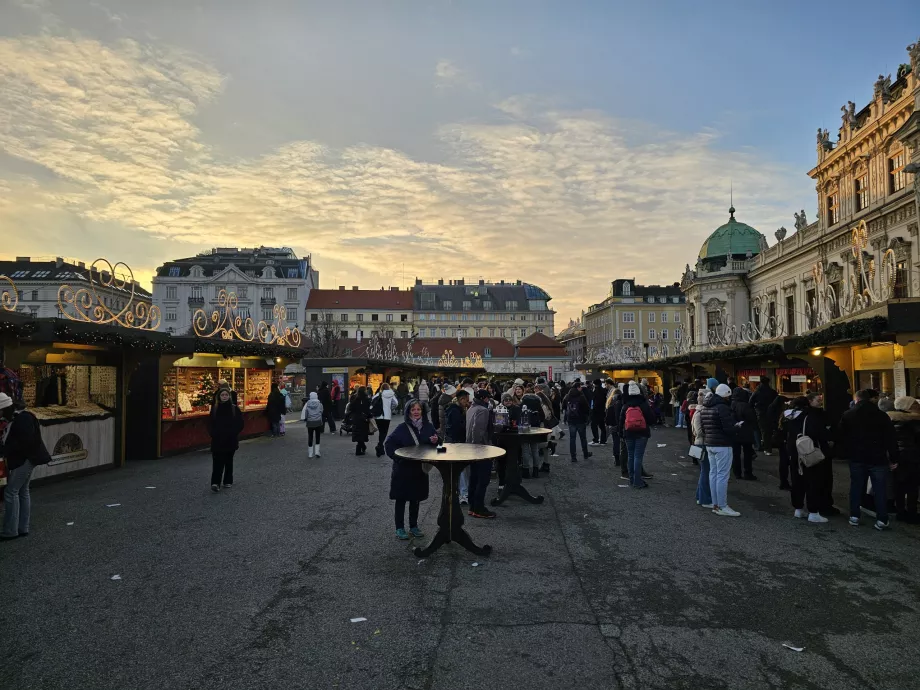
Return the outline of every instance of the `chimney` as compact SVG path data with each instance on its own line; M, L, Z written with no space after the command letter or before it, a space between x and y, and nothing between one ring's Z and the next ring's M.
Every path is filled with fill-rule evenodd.
M81 262L78 262L78 267L81 269L85 269L86 267L84 262L83 261L79 261Z
M445 285L444 284L443 278L438 280L438 285L441 286Z
M506 281L502 280L500 281L500 285L504 286Z
M480 286L484 286L485 282L484 279L479 279L479 284Z
M456 284L459 286L464 286L465 284L465 283L464 279L460 279L456 281Z
M16 262L20 262L29 263L30 261L30 257L25 257L17 256L16 258Z
M390 287L390 291L397 292L401 289L398 287Z
M359 287L357 286L352 286L352 290L354 291L358 291L359 289Z
M517 286L521 286L522 285L522 281L521 280L517 280L516 283Z
M62 257L57 257L55 261L56 267L57 268L61 268L63 264L64 261Z
M418 278L416 278L415 281L415 285L417 286L421 286L422 284L422 280Z
M341 291L345 291L345 286L339 286L338 290L339 289Z

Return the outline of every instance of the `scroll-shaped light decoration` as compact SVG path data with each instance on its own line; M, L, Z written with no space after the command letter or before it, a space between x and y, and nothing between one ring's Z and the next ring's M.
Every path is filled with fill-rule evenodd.
M453 354L452 350L445 350L437 362L437 366L442 367L459 367L461 363Z
M264 344L295 347L300 347L301 341L300 331L296 328L290 328L287 324L287 308L277 304L273 308L273 321L270 325L261 320L257 328L260 341Z
M202 309L197 309L193 317L193 330L198 337L211 338L218 337L224 340L239 340L247 342L254 341L256 334L256 328L251 318L247 316L244 320L239 313L237 295L220 289L217 301L217 306L209 314Z
M108 260L100 258L93 262L88 271L89 283L87 287L76 287L63 283L58 290L58 307L63 316L71 320L100 324L113 324L128 328L152 331L159 327L161 320L160 308L136 299L136 284L132 270L124 262L118 262L113 266ZM116 313L105 302L104 296L99 296L98 287L129 292L127 301L122 309Z
M12 279L5 275L0 274L0 309L12 312L16 311L18 304L18 290Z

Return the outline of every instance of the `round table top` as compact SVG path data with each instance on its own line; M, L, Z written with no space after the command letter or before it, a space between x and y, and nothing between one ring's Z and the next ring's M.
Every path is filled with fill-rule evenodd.
M401 458L409 460L416 460L432 464L456 462L465 462L487 460L503 457L507 452L503 449L495 446L478 444L454 443L445 443L446 452L437 454L435 446L425 445L403 447L395 450L395 455Z
M517 430L509 430L503 431L497 434L500 437L504 439L509 439L515 437L521 438L538 437L546 436L551 434L553 430L538 427L536 428L532 428L528 431L524 432Z

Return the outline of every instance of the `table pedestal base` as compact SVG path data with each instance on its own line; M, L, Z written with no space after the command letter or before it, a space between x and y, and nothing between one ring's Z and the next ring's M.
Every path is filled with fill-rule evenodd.
M506 457L505 479L504 488L500 494L491 501L491 506L501 506L508 497L514 495L519 497L532 504L542 504L545 498L541 495L534 497L521 483L521 477L520 470L518 466L518 458L515 453L509 453ZM518 454L521 453L521 449L518 445Z
M415 557L426 558L436 551L445 543L455 542L478 556L488 556L493 548L487 544L480 547L475 544L470 536L463 528L464 520L463 511L459 502L459 480L460 474L467 465L459 462L435 464L443 479L443 487L441 507L437 523L439 528L431 542L424 548L414 548Z

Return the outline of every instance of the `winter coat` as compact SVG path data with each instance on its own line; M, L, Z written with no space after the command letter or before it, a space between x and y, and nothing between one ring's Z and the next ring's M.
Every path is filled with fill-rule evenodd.
M322 403L318 400L318 396L316 392L312 392L301 413L301 420L306 422L307 428L318 428L323 426L323 413L324 409Z
M234 405L229 401L225 403L218 403L210 414L208 422L208 431L211 437L211 451L217 453L232 452L237 450L239 446L239 436L243 429L244 425L243 415L238 406Z
M452 402L445 410L446 427L444 441L452 443L462 443L466 442L466 414L464 409L456 402Z
M608 402L610 403L606 406L605 419L605 423L609 428L615 432L619 427L619 418L622 408L622 403L623 397L621 393L620 395L614 395Z
M631 439L641 437L650 438L651 434L650 428L655 423L657 418L645 396L641 395L627 395L623 398L618 427L621 431L620 436L625 439ZM625 427L628 408L639 407L642 412L646 422L646 429L638 431L628 431Z
M543 427L546 420L542 407L542 401L539 396L534 393L526 393L522 399L522 407L526 406L528 409L530 423L532 427Z
M416 394L419 401L426 404L429 400L429 387L426 382L423 381L416 390Z
M755 439L755 431L758 427L758 422L755 410L749 402L749 392L740 387L736 387L732 392L730 408L735 418L736 422L744 422L741 426L737 427L736 438L736 444L742 444L753 443Z
M404 419L388 437L384 445L386 453L393 461L390 490L390 500L412 501L422 501L427 499L429 495L429 482L428 475L422 469L422 463L398 458L395 453L397 449L415 445L415 440L412 435L412 431L416 435L419 445L433 445L429 438L437 434L433 426L427 422L423 423L420 433L413 427L411 433L409 428L411 423L407 414Z
M567 416L567 421L570 425L586 423L588 420L590 412L590 406L587 399L581 390L573 387L565 399L563 408L564 412ZM572 403L576 404L573 407Z
M491 445L492 441L492 422L491 411L488 405L482 402L477 400L470 407L466 412L466 442L476 444Z
M607 396L607 391L598 383L592 393L592 400L593 404L591 408L591 417L596 422L600 422L604 419L605 413L605 407Z
M322 384L321 385L318 391L318 398L324 408L328 408L332 406L332 399L330 391L328 387Z
M391 389L387 389L380 392L374 396L374 401L379 397L382 401L382 414L376 416L376 419L388 420L392 420L393 414L397 410L398 406L396 395ZM373 399L372 401L372 410L373 408Z
M371 411L370 400L365 397L361 398L357 397L350 404L350 417L352 425L352 441L356 443L367 443L369 436L369 423L372 416Z
M766 413L770 405L774 402L778 395L777 391L771 387L769 383L761 383L754 392L749 402L755 409L759 416Z
M736 421L727 400L717 395L712 395L708 402L697 409L696 414L700 419L706 446L711 447L731 447L736 444L737 434L737 429L734 425Z
M893 424L897 440L899 455L899 462L903 464L920 464L920 413L914 413L898 411L892 411L887 413Z
M839 426L839 446L844 449L851 461L880 465L897 463L899 457L897 437L893 423L889 415L882 411L871 401L860 401L854 407L843 414Z
M266 411L267 416L272 423L276 423L280 422L281 418L286 412L287 409L284 395L275 387L268 397Z
M706 442L702 424L702 416L699 414L700 410L700 405L694 404L689 406L691 415L689 428L691 436L691 443L696 445L705 446Z
M42 439L39 421L32 413L24 410L14 413L5 442L0 448L0 456L5 456L8 470L14 470L20 467L28 460L34 465L47 464L51 459Z
M811 438L815 445L821 448L826 461L830 458L828 443L828 437L823 410L809 407L804 409L788 409L783 414L781 425L784 436L785 447L794 468L798 467L798 453L796 444L799 435L803 434Z
M438 404L437 417L438 422L437 427L442 437L444 436L446 429L446 418L445 416L447 407L453 402L453 396L442 392L439 398Z

